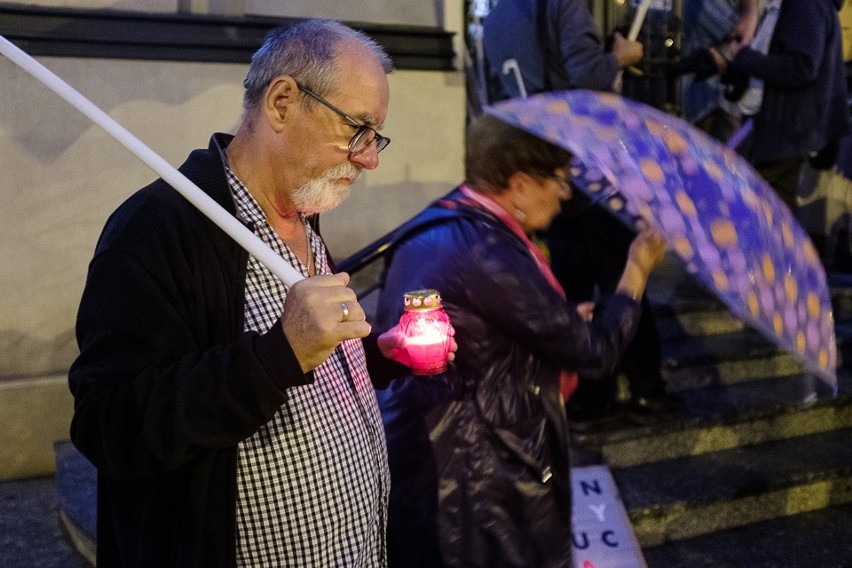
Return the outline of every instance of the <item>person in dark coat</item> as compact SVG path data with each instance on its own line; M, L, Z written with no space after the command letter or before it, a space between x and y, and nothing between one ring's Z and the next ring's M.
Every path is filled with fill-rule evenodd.
M658 234L645 230L635 239L615 294L595 307L570 305L542 253L528 237L534 231L547 227L571 192L564 176L569 154L494 117L485 114L473 120L467 137L466 182L414 218L406 235L394 243L377 309L376 329L389 329L401 318L404 292L426 288L438 290L453 324L458 348L454 365L442 376L406 376L378 393L388 445L392 481L387 534L390 567L445 566L571 566L571 500L568 428L563 402L576 383L576 373L582 370L611 371L636 329L642 296L649 272L661 258L665 248Z
M618 33L614 34L611 51L606 51L603 37L595 22L586 0L500 0L485 18L483 26L483 44L490 71L498 80L504 97L517 97L523 93L530 94L554 90L576 89L611 90L619 69L639 63L643 54L643 43L626 39ZM506 62L513 62L517 65L521 82L506 66Z
M731 49L733 56L729 62L715 49L711 50L719 71L739 73L758 78L764 82L761 107L753 116L753 130L738 148L794 212L797 207L796 198L801 167L806 159L819 156L818 165L824 169L836 163L838 141L849 129L846 70L842 53L840 24L837 12L843 6L843 0L782 0L767 55L761 53L740 42L734 42Z

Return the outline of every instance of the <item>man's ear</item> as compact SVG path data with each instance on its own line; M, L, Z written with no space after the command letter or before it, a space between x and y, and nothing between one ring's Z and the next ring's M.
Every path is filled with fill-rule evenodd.
M264 113L271 127L277 132L281 130L288 119L291 112L293 112L294 105L298 102L299 90L294 79L288 75L284 75L275 78L266 89L264 99Z

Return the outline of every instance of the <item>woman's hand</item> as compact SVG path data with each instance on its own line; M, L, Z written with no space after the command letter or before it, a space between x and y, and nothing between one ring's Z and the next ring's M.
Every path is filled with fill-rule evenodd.
M652 229L648 228L640 232L634 239L629 249L627 262L616 291L629 296L638 302L644 292L648 277L655 266L663 259L667 245L661 235Z
M648 228L643 230L636 236L631 244L628 256L628 262L635 262L645 273L646 277L659 263L663 259L666 249L666 243L662 236L653 229Z
M411 366L411 362L410 357L406 348L406 339L404 335L400 330L399 324L380 334L377 341L378 346L382 354L387 358L409 367ZM448 332L450 345L447 359L450 363L455 360L455 356L458 346L454 338L455 330L451 324Z
M577 312L583 320L584 322L589 323L593 320L593 315L595 307L595 303L591 301L588 301L577 304L576 309Z

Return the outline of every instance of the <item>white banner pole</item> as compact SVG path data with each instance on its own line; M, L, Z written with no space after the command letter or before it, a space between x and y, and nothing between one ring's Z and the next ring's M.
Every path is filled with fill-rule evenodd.
M277 254L268 246L183 174L157 154L101 109L37 61L0 35L0 52L52 90L89 118L141 160L251 254L261 262L288 287L303 279L302 275Z
M636 41L637 38L651 3L651 0L642 0L636 9L636 13L633 20L626 39L632 41ZM620 69L617 73L613 85L613 90L619 94L621 91L623 75L624 70Z

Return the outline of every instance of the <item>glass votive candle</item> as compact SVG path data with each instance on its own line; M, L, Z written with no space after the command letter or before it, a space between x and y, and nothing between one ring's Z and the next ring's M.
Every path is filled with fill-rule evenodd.
M447 370L447 359L450 342L449 338L450 320L443 308L442 301L439 292L433 289L423 289L407 292L403 296L404 312L400 320L400 328L406 339L406 349L410 358L412 373L416 375L430 375L442 373Z

